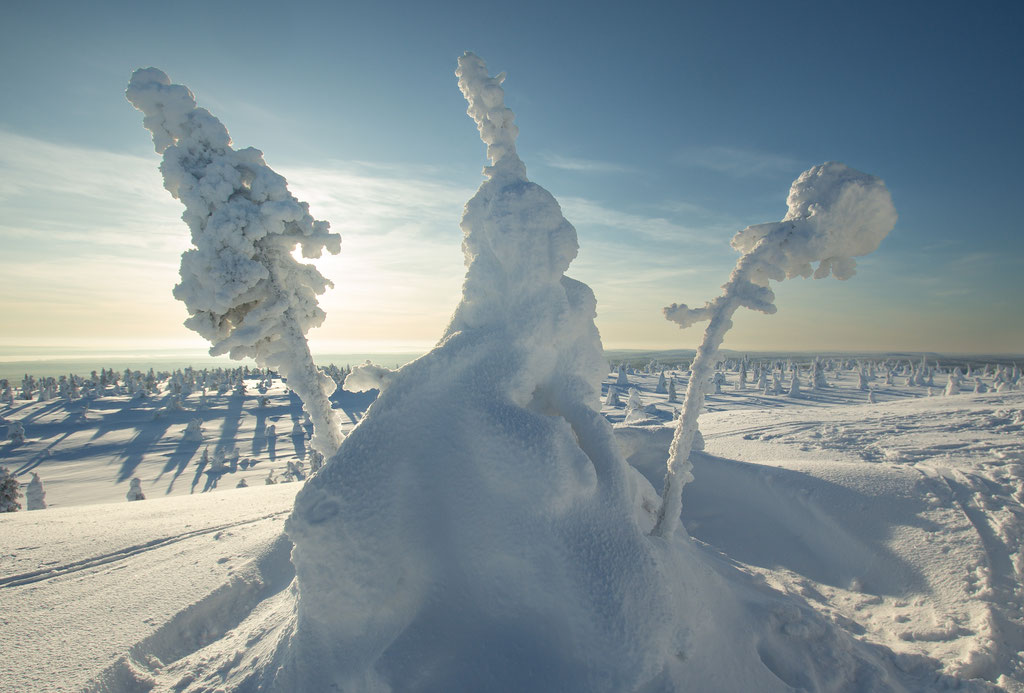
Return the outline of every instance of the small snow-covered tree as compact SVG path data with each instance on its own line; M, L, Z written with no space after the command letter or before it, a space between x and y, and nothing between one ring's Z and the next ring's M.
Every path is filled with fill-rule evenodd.
M678 402L678 397L674 377L669 379L668 390L668 402L673 403Z
M324 460L322 455L314 449L310 451L309 455L310 471L310 475L316 474L324 464Z
M0 513L17 511L21 509L21 505L18 499L21 497L20 484L17 479L10 471L7 467L0 467Z
M952 375L948 379L944 394L948 396L956 395L960 393L960 383L958 379Z
M659 378L656 387L655 393L660 394L667 394L667 384L665 375L664 371L660 371Z
M183 440L191 442L201 442L203 439L202 424L202 420L198 418L194 418L189 421L183 434Z
M664 309L666 317L684 328L701 321L710 321L692 364L693 376L689 383L681 417L670 447L666 480L654 535L671 537L679 523L682 487L692 478L689 456L705 394L704 388L736 309L745 307L769 314L776 312L775 297L768 283L798 276L807 277L848 279L855 273L856 257L873 252L895 224L896 215L889 192L879 178L855 170L837 162L828 162L805 171L793 184L787 200L788 212L781 221L747 227L733 237L732 246L743 254L719 297L696 309L675 303Z
M619 364L617 372L616 386L623 387L628 387L629 383L626 371L626 368L624 364Z
M812 389L823 389L828 388L828 384L824 365L820 358L815 358L813 363L812 378Z
M27 486L25 494L26 502L26 509L30 511L33 510L46 509L47 505L45 501L45 491L40 478L36 472L32 472L32 477Z
M141 487L141 479L137 477L131 479L130 483L130 487L126 495L127 501L136 501L145 500L145 496Z
M253 148L233 150L227 129L205 109L197 108L193 95L184 85L172 84L166 74L154 68L136 70L125 93L130 102L145 114L144 126L151 131L156 152L163 154L162 172L166 189L186 206L183 218L190 230L194 247L183 254L180 271L182 281L174 288L174 296L185 303L191 316L184 324L212 342L211 355L227 354L236 359L252 357L259 366L276 368L300 398L315 423L312 446L330 457L337 449L343 436L329 401L336 384L314 364L305 335L326 317L316 298L332 285L313 265L296 262L291 253L299 245L304 258L319 258L325 249L332 254L340 251L340 236L329 232L328 222L313 220L306 203L298 201L288 190L285 179L267 166L260 151Z
M619 395L618 390L615 386L609 386L604 402L605 406L620 406L621 402Z
M791 397L799 397L801 389L801 384L798 371L794 369L792 372L792 377L789 389L787 394Z
M20 421L11 421L8 425L8 438L12 443L19 444L24 443L26 435L24 424Z

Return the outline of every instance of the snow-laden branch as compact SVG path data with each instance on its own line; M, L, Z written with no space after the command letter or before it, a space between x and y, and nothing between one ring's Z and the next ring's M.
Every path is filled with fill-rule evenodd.
M526 180L525 166L516 152L515 141L518 135L518 128L514 123L514 113L504 105L504 92L501 86L507 76L503 72L491 78L488 74L485 62L473 53L467 52L459 58L456 72L459 87L467 101L467 113L476 123L482 140L487 146L487 155L492 165L485 168L485 173L491 178L502 174Z
M340 236L329 232L329 223L313 219L306 203L298 201L288 190L285 179L267 166L260 151L252 148L233 150L227 129L204 108L197 108L193 93L183 85L172 84L166 74L154 67L135 71L126 92L127 99L144 114L144 126L151 131L156 152L164 154L161 168L166 189L186 206L182 217L190 229L193 248L183 254L180 268L181 282L173 289L174 297L184 302L191 316L184 324L212 342L211 355L229 354L234 360L252 356L260 366L277 368L301 399L314 424L313 448L330 457L341 443L340 427L329 402L335 382L314 365L305 336L309 329L320 325L326 317L316 298L332 285L312 264L297 263L291 254L298 245L304 258L319 258L324 250L336 255L340 249Z
M787 202L790 210L780 222L750 226L736 234L730 245L743 254L719 297L696 309L675 303L663 310L667 318L685 328L707 319L709 323L692 365L683 410L670 447L662 502L652 534L663 536L672 535L679 523L682 487L692 479L690 453L697 430L697 419L703 407L707 384L725 334L732 325L731 316L741 306L769 314L775 313L774 294L769 287L769 280L779 281L796 276L822 278L832 275L839 279L849 279L855 272L855 258L873 252L894 226L897 216L889 193L881 179L858 171L838 162L828 162L803 172L792 184Z

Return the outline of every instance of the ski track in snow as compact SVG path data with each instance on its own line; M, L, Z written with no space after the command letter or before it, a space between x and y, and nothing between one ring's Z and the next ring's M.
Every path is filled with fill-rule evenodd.
M149 541L143 544L131 546L112 552L62 565L4 577L0 577L0 589L35 583L76 572L94 568L130 558L146 552L195 537L222 531L274 518L283 518L290 510L277 512L254 518L209 527Z

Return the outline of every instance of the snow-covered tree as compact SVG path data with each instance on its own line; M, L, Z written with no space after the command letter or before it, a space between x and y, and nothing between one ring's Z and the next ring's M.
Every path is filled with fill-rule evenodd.
M951 375L948 380L944 393L947 396L956 395L960 393L960 380L953 375Z
M183 440L191 442L202 442L203 438L202 425L202 419L194 418L189 421L183 434Z
M663 370L659 375L659 377L655 391L656 394L667 394L667 384L665 374Z
M646 420L647 417L639 390L635 388L630 388L627 402L624 413L624 419L625 423L635 423Z
M604 402L605 406L621 406L621 401L617 387L613 386L609 386Z
M236 488L247 488L248 486L247 482L246 482L245 478L241 478L236 486Z
M33 510L46 509L47 505L45 501L45 491L41 480L36 472L32 472L32 477L27 486L25 494L26 502L26 509L30 511Z
M126 495L127 501L136 501L145 500L145 496L141 487L141 479L137 477L130 479L130 487Z
M21 497L20 484L17 479L10 471L7 467L0 467L0 513L20 511L21 507L19 499Z
M311 450L308 457L310 465L310 475L316 474L324 464L323 456L317 450Z
M181 256L181 283L174 288L174 296L185 303L191 316L184 324L212 342L211 355L228 354L234 359L254 358L259 366L276 368L299 396L314 422L312 446L330 457L341 443L340 425L328 399L336 387L334 381L315 366L304 334L322 323L325 317L316 297L332 285L312 264L300 264L291 255L297 245L305 258L319 258L324 251L339 253L340 236L330 233L328 223L312 219L307 206L289 193L285 180L266 165L261 152L253 148L234 150L227 129L205 109L197 108L193 95L184 85L172 84L166 74L152 67L134 72L125 95L145 115L143 123L152 134L156 151L163 154L162 172L166 189L186 206L183 218L190 230L193 247Z
M328 464L302 487L287 523L298 588L297 623L285 662L323 662L325 666L275 669L277 690L508 690L632 690L669 687L666 643L673 642L685 621L675 597L679 569L669 542L652 541L646 534L654 519L640 508L636 489L654 490L625 462L609 422L600 415L601 384L609 370L594 321L597 303L589 287L564 275L577 252L576 233L549 192L529 180L514 145L517 129L503 99L502 76L489 77L480 58L469 54L459 60L459 82L491 158L483 184L467 205L462 222L467 269L461 301L435 349L399 370Z
M673 377L669 379L668 390L668 402L674 403L678 402L678 398L677 391L675 383L675 378Z
M825 366L821 359L816 357L813 362L812 375L812 389L824 389L828 388Z
M21 421L11 421L8 425L8 431L7 438L13 443L20 444L25 442L26 433L24 425Z
M804 277L848 279L855 273L856 257L873 252L895 224L896 215L889 192L879 178L862 173L837 162L828 162L805 171L793 184L787 200L788 212L782 221L751 226L737 233L731 244L742 254L721 296L694 310L682 304L673 304L665 309L666 317L684 328L706 319L709 323L695 357L683 409L669 452L668 469L655 535L670 536L679 525L682 487L692 478L689 456L705 394L704 388L735 311L742 306L769 314L777 311L769 282L800 276Z
M629 383L626 371L626 368L624 364L620 364L618 367L617 372L616 386L621 387L628 387Z
M799 397L801 390L801 384L798 370L794 369L792 373L790 386L787 393L791 397Z

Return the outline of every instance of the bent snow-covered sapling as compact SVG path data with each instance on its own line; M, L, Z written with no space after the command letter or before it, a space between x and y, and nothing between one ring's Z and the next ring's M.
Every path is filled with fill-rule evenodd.
M682 487L692 478L689 456L697 429L697 420L704 403L705 391L725 334L732 325L731 317L740 306L770 314L775 313L774 294L769 285L770 280L779 281L796 276L822 278L832 275L839 279L849 279L855 272L856 258L874 251L893 227L897 217L889 192L881 179L836 162L828 162L803 172L793 183L787 200L789 211L781 221L750 226L737 233L730 244L742 254L720 296L701 307L692 309L682 304L673 304L664 310L666 318L685 328L702 321L710 321L693 362L682 413L670 446L666 477L657 522L652 532L656 536L670 536L679 525Z

